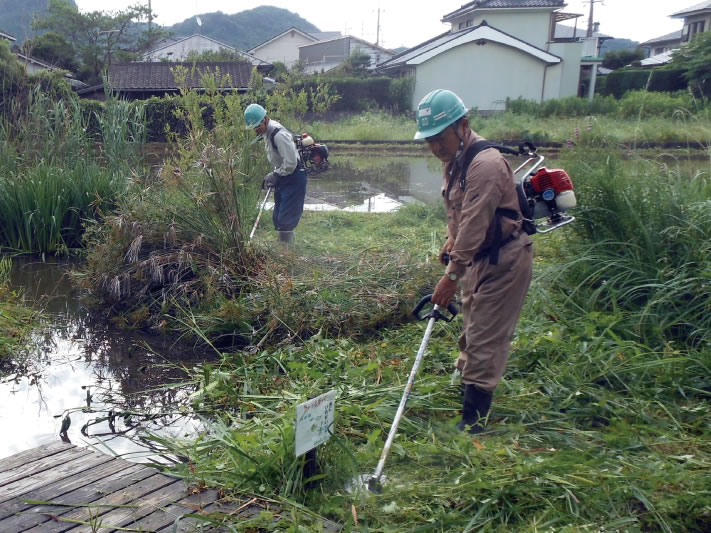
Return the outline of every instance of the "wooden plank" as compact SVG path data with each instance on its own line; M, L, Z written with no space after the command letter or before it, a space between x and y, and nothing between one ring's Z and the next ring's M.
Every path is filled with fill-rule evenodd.
M33 506L22 503L23 499L43 501L52 501L60 496L77 488L85 486L89 482L106 477L117 472L126 470L126 466L121 460L113 460L97 466L87 471L81 472L62 479L56 480L42 487L36 488L20 495L19 494L4 503L0 503L0 520L18 512L26 510Z
M0 488L0 503L8 500L16 496L48 484L60 479L89 469L112 460L111 456L90 452L88 455L77 457L72 461L57 465L53 468L46 468L38 472L20 478L15 481Z
M186 489L183 481L161 476L165 479L170 481L171 483L159 489L139 496L130 501L140 506L136 508L118 508L110 511L100 517L101 522L107 526L116 527L132 527L133 523L154 512L160 508L178 500L186 495ZM93 533L94 529L90 526L81 526L71 529L72 533Z
M36 498L39 500L55 502L61 504L85 505L94 503L98 500L148 478L157 476L155 469L141 465L128 464L122 460L116 458L115 462L122 466L122 470L93 481L90 485L84 484L75 490L53 498ZM38 505L25 510L23 515L17 515L6 521L0 521L0 531L21 531L50 521L52 515L60 517L77 509L73 507L45 505ZM108 512L109 508L105 508L102 512ZM67 527L63 523L62 527Z
M208 490L198 494L194 494L181 499L177 502L163 507L157 510L144 518L132 523L130 527L144 531L157 531L163 528L173 525L177 519L187 514L197 513L206 506L215 501L218 497L218 490Z
M0 488L16 481L36 474L65 463L79 459L84 456L92 453L91 450L73 447L68 449L63 450L58 453L43 457L12 468L0 474Z
M58 441L47 444L9 456L0 460L0 473L4 472L47 456L55 454L67 449L73 448L73 445L61 441Z
M118 490L90 502L94 505L123 505L140 504L139 499L145 495L150 494L168 485L177 483L174 479L163 475L155 474L139 482L126 486L123 490ZM77 524L66 522L50 521L28 530L33 533L60 533L76 527ZM61 518L86 521L89 517L89 510L85 508L73 509L69 512L62 515ZM99 517L104 524L112 524L105 516L111 512L111 507L103 508L91 509L92 514ZM123 508L123 513L132 513L137 509L131 508Z

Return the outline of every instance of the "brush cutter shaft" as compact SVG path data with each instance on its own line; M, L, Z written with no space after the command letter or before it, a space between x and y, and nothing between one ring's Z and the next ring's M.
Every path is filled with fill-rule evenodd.
M432 316L429 320L418 352L407 382L405 389L395 416L387 439L383 449L376 469L369 482L369 487L376 486L379 482L383 472L386 460L393 442L416 376L419 367L429 340L434 325L438 317L437 312L441 309L439 305L434 305Z
M262 212L265 206L272 189L271 185L267 190L267 192L261 204L255 223L253 227L249 236L250 242L258 226Z

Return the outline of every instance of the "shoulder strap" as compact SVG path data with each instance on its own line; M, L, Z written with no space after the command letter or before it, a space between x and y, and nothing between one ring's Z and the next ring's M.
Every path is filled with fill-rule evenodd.
M499 152L514 155L519 155L519 152L503 145L487 140L483 140L474 143L467 148L464 155L463 164L459 180L461 189L464 189L465 185L467 171L470 164L479 153L490 148L496 148Z
M270 140L274 150L278 152L278 150L274 139L276 135L280 130L281 132L281 128L276 128L271 132L270 136Z
M498 264L499 250L503 244L502 235L501 222L500 218L503 216L512 220L518 220L523 215L520 211L504 208L496 208L493 224L495 224L493 241L490 247L486 250L479 252L475 257L477 260L482 257L489 256L489 260L490 264L494 265ZM464 156L462 169L459 178L460 187L464 190L466 185L466 174L471 163L478 154L487 149L494 148L500 152L515 155L520 154L517 151L502 145L486 140L476 142L469 146L465 152ZM477 257L481 252L482 256Z

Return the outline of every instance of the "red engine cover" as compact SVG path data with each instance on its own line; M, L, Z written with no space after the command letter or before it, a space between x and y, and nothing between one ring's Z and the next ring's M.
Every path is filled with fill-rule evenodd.
M572 182L565 170L561 169L547 169L546 167L539 169L530 181L536 193L540 193L545 190L552 188L558 194L565 191L574 189Z

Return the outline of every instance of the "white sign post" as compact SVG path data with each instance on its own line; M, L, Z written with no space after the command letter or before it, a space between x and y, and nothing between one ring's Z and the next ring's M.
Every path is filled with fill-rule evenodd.
M335 391L328 392L301 404L296 406L295 447L295 456L300 456L328 440L331 436L334 417Z

